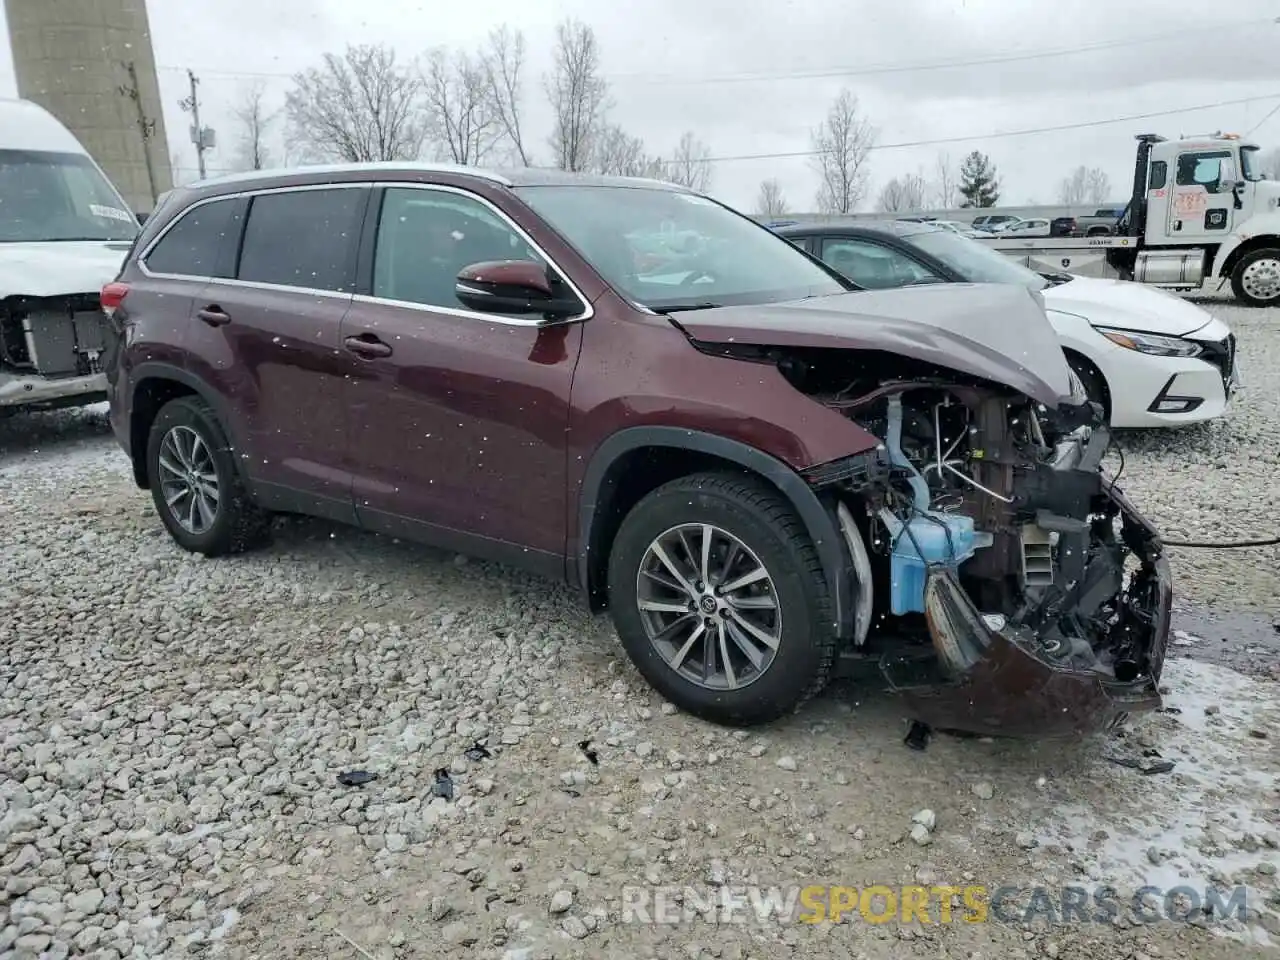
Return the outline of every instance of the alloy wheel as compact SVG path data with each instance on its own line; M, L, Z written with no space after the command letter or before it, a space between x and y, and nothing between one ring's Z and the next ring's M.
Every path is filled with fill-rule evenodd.
M209 530L216 520L220 501L220 489L211 449L197 431L187 426L174 426L165 435L161 445L158 461L159 482L164 501L174 520L188 533L199 535Z
M764 674L774 660L782 634L782 614L772 576L752 550L733 534L711 524L682 524L659 535L644 552L637 577L637 604L647 636L668 667L688 682L710 690L736 690L748 685Z

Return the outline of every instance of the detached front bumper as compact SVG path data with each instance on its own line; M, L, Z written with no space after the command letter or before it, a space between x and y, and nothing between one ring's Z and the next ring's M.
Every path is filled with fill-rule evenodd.
M6 409L27 408L48 408L88 404L105 400L107 396L107 381L104 373L60 378L47 378L37 375L16 374L0 371L0 408Z
M1157 532L1122 493L1113 489L1104 494L1118 512L1122 542L1140 564L1117 594L1108 596L1123 576L1112 555L1096 550L1082 576L1083 589L1071 595L1079 608L1116 608L1113 622L1102 641L1093 646L1064 643L1060 619L1075 614L1071 605L1059 605L1049 614L1013 622L980 613L951 571L941 568L930 573L926 586L926 617L937 662L932 676L921 676L910 661L888 658L881 665L890 687L904 698L913 718L936 728L991 735L1056 739L1078 737L1112 727L1126 715L1160 708L1159 682L1169 636L1172 589L1170 568Z

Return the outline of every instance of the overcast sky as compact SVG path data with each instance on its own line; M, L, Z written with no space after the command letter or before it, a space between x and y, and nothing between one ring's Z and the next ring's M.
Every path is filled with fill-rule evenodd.
M172 152L181 155L179 179L194 177L194 150L184 141L188 122L179 109L189 66L201 76L204 123L218 129L220 148L206 156L212 172L231 166L237 132L230 111L255 79L265 84L272 107L282 107L290 75L349 43L390 43L406 60L437 45L472 48L498 23L523 30L529 47L525 100L536 160L550 157L545 142L549 116L542 85L558 19L576 15L596 28L614 104L611 118L645 140L652 152L669 152L685 130L693 130L717 157L807 150L810 131L843 85L855 91L884 148L872 155L869 205L880 185L894 175L918 170L931 178L940 152L949 154L954 168L972 148L989 152L1003 179L1003 203L1057 203L1057 184L1076 164L1101 165L1110 176L1116 201L1126 196L1136 133L1152 131L1171 136L1222 130L1246 133L1280 103L1280 26L1266 22L1280 13L1276 0L1240 0L1210 8L1197 0L995 0L656 0L613 8L584 0L472 0L457 4L386 0L149 0L149 12ZM717 162L711 193L750 210L762 178L777 177L792 209L812 210L816 181L808 159L784 158ZM1269 95L1271 99L1184 114L1008 138L982 135L1116 118ZM936 69L904 69L944 61L996 59L1070 50L1072 54ZM7 42L0 51L0 95L14 96L15 88ZM1280 144L1279 110L1253 134L1266 146ZM889 144L972 137L950 144L891 148Z

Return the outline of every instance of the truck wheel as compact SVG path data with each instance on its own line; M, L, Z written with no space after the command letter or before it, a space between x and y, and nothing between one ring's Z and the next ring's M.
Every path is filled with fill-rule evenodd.
M169 401L157 414L149 433L146 457L149 482L156 510L173 539L184 549L211 557L241 552L263 541L269 529L270 516L252 504L235 465L224 433L212 409L198 397L186 396Z
M625 518L612 545L608 573L609 602L614 622L629 657L646 680L677 707L711 722L744 726L770 721L795 710L824 687L834 664L836 638L830 594L815 547L789 504L763 481L722 473L702 473L670 481L641 500Z
M1232 290L1236 298L1247 305L1262 307L1275 305L1280 299L1280 249L1266 248L1249 252L1240 259L1231 275Z

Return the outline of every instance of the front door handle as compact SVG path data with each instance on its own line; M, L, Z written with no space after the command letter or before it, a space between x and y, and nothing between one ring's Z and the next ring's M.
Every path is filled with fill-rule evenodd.
M218 305L214 304L197 311L196 316L201 320L211 326L217 327L230 323L231 319Z
M392 347L371 334L363 334L359 336L352 336L345 338L344 343L349 352L366 359L383 358L391 356L393 352Z

